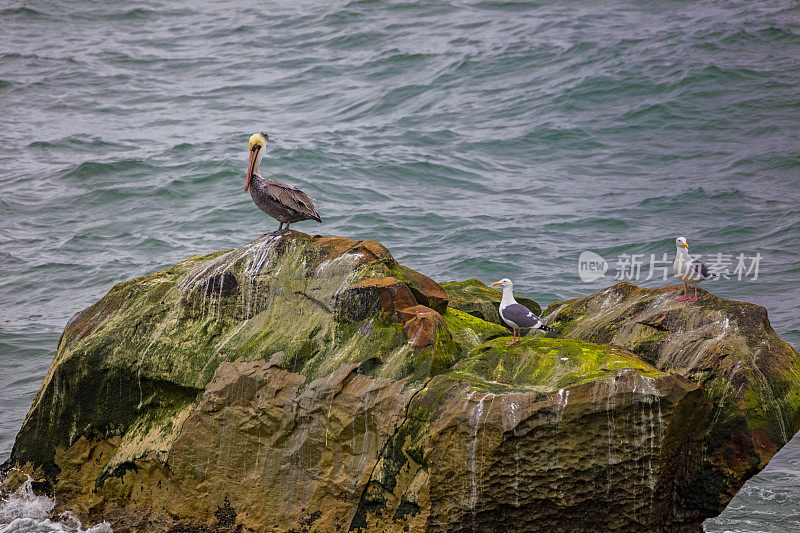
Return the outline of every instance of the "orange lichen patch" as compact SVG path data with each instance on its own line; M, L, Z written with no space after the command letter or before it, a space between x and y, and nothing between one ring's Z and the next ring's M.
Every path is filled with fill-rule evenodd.
M372 254L378 259L385 260L394 260L391 254L383 245L376 241L371 239L358 242L358 246L368 251Z
M331 254L338 252L339 254L345 251L356 243L353 239L337 236L315 237L312 240L317 247Z
M409 321L423 314L432 313L440 319L443 320L440 314L436 311L424 305L415 305L410 307L402 309L400 313L401 318L404 324Z
M346 254L358 254L362 256L365 262L380 260L387 260L393 262L394 260L390 252L381 244L371 239L365 240L356 240L345 237L337 236L314 236L311 240L315 249L319 250L320 254L316 262L320 262L327 260Z
M399 265L394 265L391 270L396 277L408 285L418 302L441 313L446 311L448 303L448 295L440 285L430 278L405 266Z
M400 314L404 323L403 327L413 351L416 351L436 344L439 328L446 328L443 318L439 313L428 307L420 305L416 305L402 310Z

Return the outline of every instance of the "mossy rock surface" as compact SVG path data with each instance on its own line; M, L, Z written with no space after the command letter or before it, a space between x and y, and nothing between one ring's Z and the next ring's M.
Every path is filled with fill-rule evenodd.
M584 383L613 377L617 371L629 369L644 377L650 378L665 375L630 352L614 347L568 339L542 338L524 339L518 343L509 346L505 337L489 341L477 347L454 367L451 374L467 381L478 377L492 392L531 388L547 392Z
M489 322L463 311L453 308L449 308L442 316L455 340L458 342L461 349L461 355L464 355L477 346L490 339L509 335L508 329L493 322Z

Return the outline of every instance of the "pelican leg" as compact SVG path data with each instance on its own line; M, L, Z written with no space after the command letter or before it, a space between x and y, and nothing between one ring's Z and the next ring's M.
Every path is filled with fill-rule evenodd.
M688 299L688 301L692 302L696 302L697 300L697 284L694 284L694 297Z
M288 231L289 229L289 224L291 223L287 223L286 226L283 231Z
M684 285L684 290L683 294L678 297L677 300L678 301L683 301L687 299L688 295L688 286L685 282Z

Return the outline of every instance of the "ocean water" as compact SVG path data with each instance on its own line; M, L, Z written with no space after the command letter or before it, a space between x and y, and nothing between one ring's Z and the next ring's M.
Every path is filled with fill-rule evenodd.
M335 1L317 2L125 2L0 0L0 340L0 461L4 460L52 358L60 332L71 315L100 298L115 283L162 268L192 255L235 247L278 227L243 194L248 135L263 130L272 136L261 174L290 181L314 197L325 224L298 223L295 230L381 240L400 261L441 281L476 277L488 283L505 276L542 304L593 293L620 278L637 280L630 258L641 264L638 284L653 287L667 284L656 267L680 235L687 236L692 251L728 267L733 277L704 285L716 295L765 305L774 329L795 348L800 344L800 8L795 0L666 2L531 2L476 0L428 2ZM708 532L800 531L800 439L796 438L750 481L721 516L706 523ZM578 277L578 256L589 249L609 261L606 276L586 284ZM28 516L45 531L47 516ZM0 523L0 532L25 529Z

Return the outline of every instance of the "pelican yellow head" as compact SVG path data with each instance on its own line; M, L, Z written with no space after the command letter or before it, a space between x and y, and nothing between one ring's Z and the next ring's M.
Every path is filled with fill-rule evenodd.
M252 177L257 171L260 161L263 156L263 150L266 144L269 140L268 134L264 132L255 133L249 137L249 150L250 154L246 179L246 183L245 192L247 192L251 183Z

